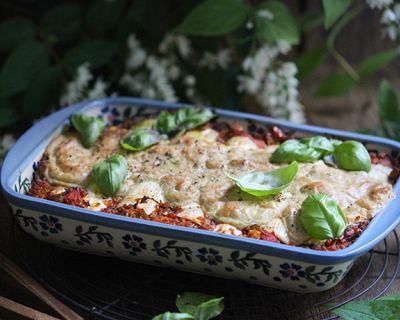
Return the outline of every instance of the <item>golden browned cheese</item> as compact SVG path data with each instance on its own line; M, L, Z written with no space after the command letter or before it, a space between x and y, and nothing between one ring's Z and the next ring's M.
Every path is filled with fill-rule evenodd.
M237 235L241 234L240 229L252 225L257 224L274 233L283 243L298 244L311 241L303 229L299 221L299 210L302 202L311 193L322 193L327 194L337 201L345 213L350 223L371 218L395 196L388 179L391 169L381 165L373 165L369 173L361 171L346 171L327 166L323 161L299 164L299 170L294 180L284 191L273 197L256 197L243 192L226 176L225 172L233 176L250 171L267 171L280 166L269 162L270 156L277 146L269 146L261 150L248 137L233 137L224 144L216 141L217 133L211 129L189 132L181 137L168 141L164 141L144 151L129 152L119 148L119 139L128 132L114 127L108 127L95 146L86 150L81 144L78 136L71 134L58 136L48 145L49 165L46 174L50 182L63 186L84 185L91 189L88 179L93 165L117 151L126 157L129 167L129 173L117 195L123 198L120 205L135 203L138 198L148 196L155 200L142 204L147 215L151 213L157 201L166 201L182 206L184 210L179 215L194 221L205 215L218 222L216 231ZM102 200L93 193L89 193L91 204Z

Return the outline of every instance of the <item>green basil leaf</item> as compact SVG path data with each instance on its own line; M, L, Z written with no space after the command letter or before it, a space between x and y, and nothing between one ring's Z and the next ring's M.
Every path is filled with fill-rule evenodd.
M175 131L186 130L192 129L197 127L211 120L215 115L210 109L200 108L182 108L177 110L174 114L164 111L160 114L158 118L155 126L158 131L162 133L168 134Z
M223 297L219 298L215 298L205 302L201 303L196 309L194 315L194 319L203 320L208 320L216 317L222 313L224 308Z
M206 320L211 319L221 314L224 308L223 297L219 298L204 294L195 292L186 292L182 295L177 297L176 302L177 307L179 311L192 315L197 320Z
M224 34L233 31L246 21L249 11L249 7L239 0L207 0L202 2L192 10L175 30L177 32L186 34L202 36L215 36Z
M181 295L178 295L176 299L176 305L179 311L183 313L188 313L194 315L196 307L203 303L215 298L213 296L201 293L195 292L186 292Z
M122 139L121 139L120 143L123 148L130 151L139 151L156 144L161 141L161 136L158 131L146 128L138 128Z
M104 129L106 125L105 121L101 118L96 117L92 116L89 116L79 113L71 116L70 120L72 124L75 128L80 134L82 141L82 143L86 148L90 148L99 137Z
M322 151L333 152L335 148L330 139L327 138L322 136L313 136L315 137L305 138L304 138L299 141L305 144L309 147Z
M350 140L342 143L335 149L334 154L335 160L339 168L347 170L362 171L370 172L371 166L371 159L369 154L367 150L362 143L355 141Z
M93 177L97 186L102 194L108 196L112 196L119 190L127 175L128 171L128 165L126 159L122 156L117 154L110 157L104 161L95 165L93 169Z
M325 29L329 29L343 14L350 6L352 4L353 0L323 0L324 13L325 21L324 19L325 25Z
M158 117L157 120L156 124L156 128L159 132L168 134L169 133L175 130L176 130L177 126L174 115L166 111L162 111Z
M305 230L313 239L324 240L339 237L345 230L347 221L346 217L336 201L324 194L311 194L302 202L300 218L303 226Z
M177 313L165 312L165 313L158 315L152 318L152 320L188 320L193 319L195 318L191 315L186 313Z
M293 139L292 140L288 140L284 142L275 150L270 159L271 162L278 163L286 163L294 161L305 162L311 162L319 160L324 154L324 151L318 150L311 148L297 140Z
M368 320L391 319L398 319L398 315L400 314L400 296L398 292L394 294L382 297L374 301L356 301L350 302L336 309L332 310L332 312L339 316L344 320L350 320L359 319Z
M275 195L277 194L287 187L297 174L298 169L298 165L296 161L293 161L289 166L283 167L269 171L265 172L256 172L244 173L237 177L233 177L229 175L227 176L232 179L241 190L247 193L251 194L255 196L260 196Z

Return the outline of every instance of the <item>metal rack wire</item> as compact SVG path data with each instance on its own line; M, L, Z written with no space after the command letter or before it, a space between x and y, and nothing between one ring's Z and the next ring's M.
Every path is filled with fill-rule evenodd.
M196 291L225 297L225 310L220 319L333 319L337 318L329 311L348 302L366 296L375 299L383 295L394 281L400 269L400 247L398 234L394 231L376 248L358 259L344 280L333 289L317 294L301 294L248 284L244 282L215 278L163 268L132 263L109 258L88 255L56 248L34 240L16 227L14 234L15 249L23 266L51 292L92 319L148 319L157 314L168 310L172 311L176 310L174 301L177 294L187 291ZM389 247L388 237L392 237L394 245Z

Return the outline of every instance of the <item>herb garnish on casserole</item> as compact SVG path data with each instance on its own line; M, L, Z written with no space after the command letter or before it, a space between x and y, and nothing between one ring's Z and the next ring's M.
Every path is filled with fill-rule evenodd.
M209 109L185 108L172 112L163 111L158 116L140 121L134 119L117 126L108 126L99 118L78 114L72 115L70 130L57 136L47 147L35 175L28 194L93 210L177 225L214 231L237 236L242 236L323 250L336 250L349 246L366 227L369 221L395 196L391 186L396 173L388 156L367 151L362 143L354 141L341 141L320 136L294 139L275 126L266 128L244 127L237 123L230 124L217 120Z

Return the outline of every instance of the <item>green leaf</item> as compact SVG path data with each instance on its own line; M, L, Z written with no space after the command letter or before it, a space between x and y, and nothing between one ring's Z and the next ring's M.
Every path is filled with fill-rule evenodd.
M336 147L333 155L337 164L339 168L347 170L358 171L364 171L369 172L371 168L371 158L367 150L361 142L349 140L342 143L337 147Z
M284 142L275 150L270 159L271 162L278 163L286 163L294 161L305 162L313 162L318 160L323 157L324 153L323 151L312 148L303 143L295 139L291 139Z
M320 12L310 11L305 11L304 13L299 16L297 20L300 31L307 32L308 32L315 28L323 25L324 21L324 17Z
M352 79L347 73L339 73L333 74L324 79L321 84L317 88L314 94L319 97L330 96L338 96L347 94L349 92L356 86L357 82Z
M385 136L393 139L400 140L400 121L394 122L396 121L392 121L386 120L381 122L381 127Z
M126 0L117 0L111 1L103 0L99 0L92 3L87 12L85 19L86 24L91 32L97 35L103 35L117 27L119 21L124 10L126 4Z
M216 298L202 303L198 306L197 307L194 314L194 319L203 320L207 320L212 319L216 317L222 313L224 308L223 297L219 298Z
M10 102L3 98L0 98L0 128L6 127L11 125L15 123L19 120L20 115L16 108L9 103Z
M210 300L215 298L213 296L201 293L195 292L186 292L181 295L178 295L176 299L176 305L179 311L183 313L188 313L194 315L196 307L202 303Z
M62 80L62 74L59 67L50 67L39 72L36 78L29 87L24 97L22 110L24 115L27 120L31 121L40 117L52 107L58 105L58 100L61 92Z
M108 158L104 161L95 165L92 174L96 184L102 194L108 196L113 196L120 188L126 177L128 173L128 165L126 160L122 155L117 154L112 156Z
M351 5L353 1L354 0L323 0L324 14L324 20L325 28L328 29L338 20Z
M393 49L389 50L372 55L362 61L359 66L357 71L360 77L364 78L381 69L387 65L388 63L399 55L399 51L396 49Z
M104 39L96 39L87 41L73 48L66 53L63 59L64 63L73 69L77 68L77 67L86 62L90 63L90 67L94 69L99 67L107 63L111 60L114 55L116 51L116 45L111 41Z
M82 31L82 19L83 9L81 5L73 4L62 4L52 8L45 13L40 23L41 28L44 35L50 43L63 44L68 43L78 38Z
M138 128L122 139L120 141L121 146L125 149L131 151L139 151L147 148L161 141L162 137L158 131L146 128Z
M300 37L298 27L296 22L289 9L284 3L277 1L268 1L260 3L256 8L256 31L259 36L269 43L274 43L279 40L285 40L291 44L298 44ZM267 17L263 14L265 12L272 14L271 18Z
M400 120L400 107L397 95L392 85L386 80L381 80L378 91L378 96L379 116L381 121L393 121Z
M232 32L245 22L249 13L249 7L239 0L206 0L201 3L192 10L175 30L177 32L191 35L206 36L216 36Z
M296 161L293 161L289 166L283 167L269 171L265 172L255 172L243 173L237 177L226 175L231 179L232 179L241 190L252 195L260 197L270 195L275 195L279 193L289 185L296 175L298 170L298 165Z
M400 312L400 293L396 293L391 295L382 297L374 301L356 301L350 302L336 309L332 310L332 312L339 316L344 320L392 320L398 319Z
M165 312L165 313L158 315L152 318L152 320L189 320L194 319L192 315L185 313L177 313Z
M79 132L82 140L82 144L83 144L85 148L90 148L100 136L106 125L104 119L93 116L89 116L79 113L78 113L71 116L70 120L75 129Z
M10 97L27 89L37 72L48 66L49 62L49 58L45 48L41 43L34 41L29 41L20 45L14 49L6 60L0 72L0 96L5 97Z
M204 294L195 292L185 292L182 296L178 296L176 300L176 304L179 311L192 315L196 320L208 320L218 316L220 314L221 314L224 308L223 297L219 298Z
M313 136L315 137L305 138L301 139L300 142L307 145L307 146L318 150L330 152L330 153L334 151L335 147L331 140L325 137L321 136Z
M300 81L304 79L315 71L323 62L327 54L326 49L324 48L313 48L306 51L299 56L296 60L297 69L298 69L297 77Z
M210 109L202 108L182 108L177 110L174 114L164 111L160 113L156 123L156 129L161 133L169 134L176 131L193 129L211 120L215 115Z
M311 194L302 202L300 219L305 230L313 239L324 240L339 237L345 230L347 221L346 217L336 201L324 194Z
M32 22L26 19L20 18L15 18L11 19L7 19L0 23L0 50L10 50L22 43L30 39L33 39L35 35L35 28Z

